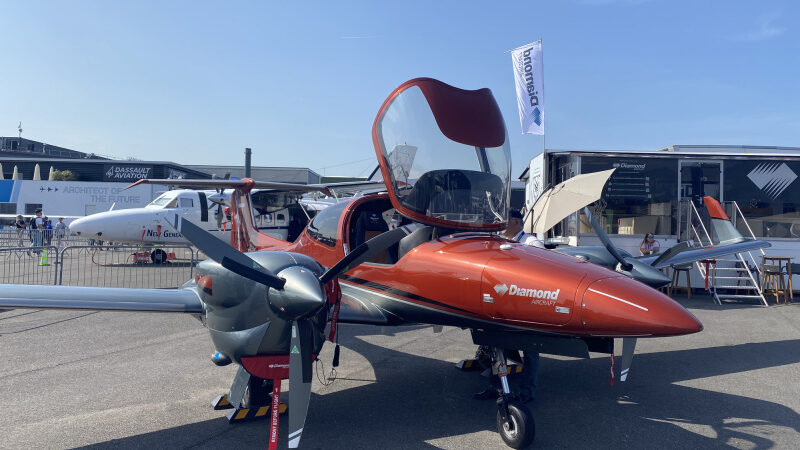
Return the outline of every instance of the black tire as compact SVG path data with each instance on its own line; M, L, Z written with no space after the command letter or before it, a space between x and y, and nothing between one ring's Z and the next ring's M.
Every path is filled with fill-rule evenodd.
M503 420L501 412L498 410L497 415L497 426L498 432L505 443L510 447L516 449L524 448L531 444L535 436L535 424L533 416L529 409L525 405L515 401L508 401L508 422ZM498 409L503 407L499 405Z
M152 251L150 255L151 257L151 261L155 264L163 264L167 262L167 254L164 250L160 249L157 249Z

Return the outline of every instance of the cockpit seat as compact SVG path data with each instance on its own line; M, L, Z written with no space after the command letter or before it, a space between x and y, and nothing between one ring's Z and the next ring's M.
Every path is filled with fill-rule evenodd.
M389 230L388 226L381 213L377 211L371 211L367 210L360 213L355 225L353 237L351 244L351 250L365 242ZM380 253L371 259L369 262L387 264L393 264L397 259L397 249L395 245L385 251Z
M434 229L432 226L421 226L400 240L398 247L398 260L414 248L422 244L431 240Z

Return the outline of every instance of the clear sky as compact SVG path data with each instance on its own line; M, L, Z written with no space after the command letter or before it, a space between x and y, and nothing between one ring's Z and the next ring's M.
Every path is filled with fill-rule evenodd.
M369 130L383 99L402 81L426 75L465 89L491 88L502 110L511 140L515 178L541 149L541 136L521 135L510 55L503 51L543 38L547 149L655 149L674 144L800 145L800 1L702 1L584 0L497 2L441 1L405 2L138 1L36 1L0 0L0 136L17 136L17 123L22 120L24 137L85 152L191 164L243 164L245 147L253 148L253 165L307 167L327 175L365 176L376 164Z

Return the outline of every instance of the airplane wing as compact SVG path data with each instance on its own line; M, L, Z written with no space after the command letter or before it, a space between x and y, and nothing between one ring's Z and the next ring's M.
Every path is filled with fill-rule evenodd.
M21 285L0 284L0 307L47 309L113 310L118 311L197 313L204 313L203 305L198 296L193 290L187 289L168 290L164 289L139 289L84 287Z
M356 181L326 184L308 184L310 185L288 183L242 180L187 180L165 179L142 179L130 185L126 189L142 184L151 184L175 186L185 186L230 189L248 188L255 189L267 189L289 191L320 192L328 196L334 197L336 193L349 193L367 190L385 189L385 184L381 181Z
M661 268L676 265L691 263L706 259L715 259L723 256L771 247L771 243L761 240L754 240L751 239L738 242L719 245L715 246L696 248L688 247L666 258L662 258L658 255L636 258L657 268Z
M685 244L680 244L666 251L663 255L650 257L649 264L657 268L689 263L706 259L713 259L723 256L771 247L771 243L758 239L746 238L736 229L718 201L712 197L706 196L703 201L710 220L711 240L710 245L698 248L689 246Z
M304 191L318 191L330 196L332 194L327 185L308 185L288 183L270 182L247 180L195 180L173 179L141 179L127 187L125 189L131 188L140 184L151 184L177 186L185 186L202 187L226 189L238 189L242 188L259 189L274 189Z

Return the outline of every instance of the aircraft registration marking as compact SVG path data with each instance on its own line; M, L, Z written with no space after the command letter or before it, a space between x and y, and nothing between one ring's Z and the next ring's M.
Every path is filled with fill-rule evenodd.
M648 309L644 307L629 301L620 298L591 288L589 288L588 291L594 292L605 296L613 299L627 304L643 310L648 312Z

